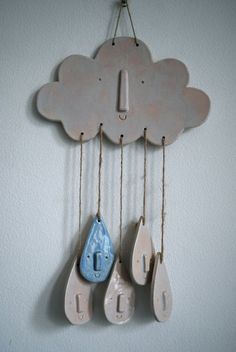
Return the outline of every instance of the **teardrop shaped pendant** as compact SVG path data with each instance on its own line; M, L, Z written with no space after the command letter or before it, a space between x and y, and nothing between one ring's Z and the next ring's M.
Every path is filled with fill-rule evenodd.
M134 312L135 304L135 292L131 282L129 278L123 263L122 263L118 257L113 268L106 292L104 300L104 309L105 315L108 321L114 324L123 324L129 321L132 316Z
M110 238L109 234L104 222L96 216L93 221L92 225L89 231L88 235L83 251L80 262L80 271L82 276L87 280L91 282L102 282L106 280L110 272L115 257L114 252L113 245Z
M135 236L131 257L131 269L130 267L131 276L134 282L139 285L144 285L148 282L151 277L154 255L154 248L152 240L148 232L147 227L143 223L143 217L140 217L139 221L137 225Z
M151 287L151 304L154 315L157 320L161 322L168 320L171 314L172 308L172 294L168 276L166 268L164 263L161 259L161 253L157 253L155 259Z
M83 324L87 322L91 319L92 315L92 288L91 284L84 280L81 276L78 269L78 259L76 258L73 263L72 267L66 286L64 302L64 308L65 314L70 323L74 325L79 325Z

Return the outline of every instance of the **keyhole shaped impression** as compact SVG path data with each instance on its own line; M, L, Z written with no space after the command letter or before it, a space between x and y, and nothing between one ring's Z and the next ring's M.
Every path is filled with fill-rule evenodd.
M162 310L165 311L166 311L167 307L167 302L168 296L167 298L167 293L168 292L164 291L162 293Z
M122 120L124 120L127 118L127 112L129 111L129 82L128 71L124 69L123 68L120 72L119 81L119 90L118 94L119 100L118 108L119 112L124 113L126 113L126 114L119 114L119 118Z

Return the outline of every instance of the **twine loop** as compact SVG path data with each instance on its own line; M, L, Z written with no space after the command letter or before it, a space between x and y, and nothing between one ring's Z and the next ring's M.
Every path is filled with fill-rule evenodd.
M117 34L118 27L121 15L121 11L126 8L128 13L132 29L133 33L134 39L136 46L139 46L139 44L137 40L136 34L133 22L129 7L128 1L126 0L121 0L120 5L119 11L116 24L115 30L112 42L113 47L115 45L115 41Z

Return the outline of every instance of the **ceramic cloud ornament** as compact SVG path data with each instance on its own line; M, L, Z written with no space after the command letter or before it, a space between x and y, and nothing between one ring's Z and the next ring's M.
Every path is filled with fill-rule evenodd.
M210 102L208 96L200 90L187 87L189 76L186 66L181 62L175 59L166 59L153 63L150 52L146 45L140 39L137 47L131 37L117 37L114 46L111 40L106 41L99 49L94 60L81 55L73 55L66 58L59 68L59 81L47 84L40 89L37 99L37 106L40 113L49 120L61 121L67 134L75 140L79 140L81 132L85 133L82 140L88 141L98 134L100 124L103 123L103 130L106 136L114 143L119 143L120 135L124 135L124 144L133 142L142 136L144 128L148 129L148 141L156 145L161 145L161 137L165 136L166 145L172 143L184 129L198 126L204 122L209 111Z

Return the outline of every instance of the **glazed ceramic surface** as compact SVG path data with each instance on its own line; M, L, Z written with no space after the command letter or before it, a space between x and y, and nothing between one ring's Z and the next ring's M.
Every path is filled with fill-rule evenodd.
M91 282L101 282L106 280L110 272L115 256L113 246L107 229L103 220L95 217L93 221L92 225L89 231L88 235L83 251L80 262L80 271L83 277L87 280Z

